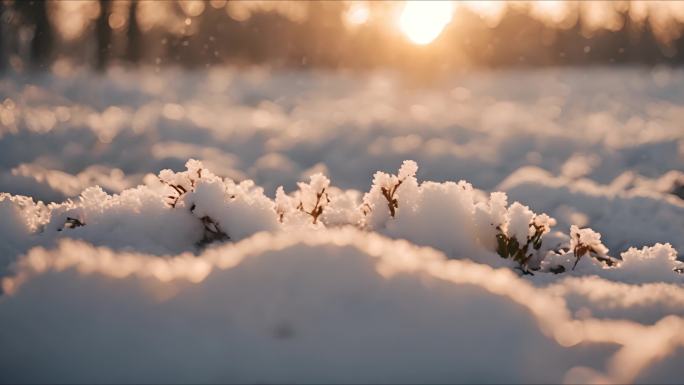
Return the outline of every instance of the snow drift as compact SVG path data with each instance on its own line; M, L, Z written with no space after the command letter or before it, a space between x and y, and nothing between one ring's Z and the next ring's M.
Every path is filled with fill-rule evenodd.
M567 235L553 229L557 221L518 202L509 203L505 193L484 194L466 182L419 182L416 162L405 161L396 174L377 172L367 193L336 188L328 178L318 173L289 193L281 187L273 200L251 181L239 182L216 176L200 162L191 159L182 173L165 170L146 184L111 196L98 187L87 188L77 199L47 205L22 196L0 196L3 274L0 302L0 370L3 382L186 382L573 382L676 382L681 378L684 353L684 268L671 244L658 244L612 256L599 233L574 226Z

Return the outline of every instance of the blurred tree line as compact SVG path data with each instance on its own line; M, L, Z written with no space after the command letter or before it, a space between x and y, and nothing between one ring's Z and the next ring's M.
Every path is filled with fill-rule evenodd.
M309 67L362 69L384 67L417 69L426 71L445 70L467 66L484 67L608 64L680 64L684 62L684 38L680 37L681 24L676 23L674 36L667 41L658 38L648 19L638 24L629 17L629 8L621 12L621 28L613 30L599 29L587 35L581 13L571 26L553 27L520 10L509 6L499 23L491 27L482 18L466 9L459 9L453 20L433 43L425 47L413 45L387 23L372 22L351 26L344 19L351 2L328 2L310 1L296 4L307 14L305 18L293 18L276 9L255 9L246 18L232 17L225 9L229 4L220 0L194 2L195 9L188 12L188 4L176 1L98 0L91 20L75 13L62 15L61 23L86 23L81 35L68 40L56 32L57 21L50 2L42 1L0 0L0 68L48 68L56 58L65 57L77 63L85 63L101 71L114 64L178 65L191 68L227 63L235 65L266 64L276 67ZM154 15L153 7L163 7L164 19L151 27L141 28L141 11ZM382 2L370 2L370 9L388 7Z

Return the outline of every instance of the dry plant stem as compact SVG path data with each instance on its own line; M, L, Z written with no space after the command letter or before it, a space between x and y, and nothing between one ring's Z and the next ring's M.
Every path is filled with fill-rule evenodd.
M590 250L589 246L578 244L579 245L574 248L573 252L576 257L576 259L573 265L572 270L576 270L575 269L580 260L583 255L590 251Z
M523 275L534 275L529 271L528 264L534 253L527 253L531 246L533 250L538 250L541 248L542 236L544 233L544 227L535 225L533 222L529 226L535 229L534 236L528 237L525 244L521 246L515 238L511 238L504 234L500 226L495 227L499 232L496 237L498 245L497 252L502 258L506 259L510 258L519 263L518 269L522 271Z
M195 244L199 247L202 247L216 241L221 241L230 240L230 236L226 232L222 230L218 222L206 215L200 218L203 228L203 237ZM169 183L160 179L160 181L174 189L177 195L170 195L166 197L172 201L167 203L172 208L176 207L181 197L189 192L187 189L181 185ZM197 183L202 177L201 173L203 169L197 169L197 178L188 177L192 192L195 188ZM196 205L193 203L190 208L190 212L194 212Z
M322 188L321 192L317 193L317 199L315 205L311 212L305 211L303 207L303 202L300 201L298 208L303 212L312 216L313 220L313 224L316 224L318 217L322 214L323 210L323 206L320 206L321 200L325 194L327 199L327 195L325 192L326 188ZM282 214L281 216L281 223L282 221Z
M398 207L398 200L394 196L398 188L404 180L403 179L398 181L398 183L389 189L382 187L381 188L382 193L388 202L388 207L390 211L391 217L395 218L396 211L395 211Z
M599 261L606 264L608 266L612 266L616 263L609 258L598 255L594 249L590 246L579 243L579 234L577 237L578 241L578 245L574 248L573 253L575 254L576 258L575 262L573 266L572 270L574 270L583 255L588 254L593 257Z
M366 216L371 213L372 209L370 205L367 203L363 203L362 207L361 205L361 210L364 216Z
M161 183L165 184L169 186L175 190L177 194L176 196L168 195L167 198L172 201L167 203L170 207L175 208L178 202L182 196L188 192L182 185L177 185L169 183L161 179L159 179ZM201 175L202 169L197 169L197 179L191 178L193 177L188 178L191 186L194 190L197 181L201 179Z
M191 188L192 186L194 189L196 181L201 179L201 173L202 169L198 169L197 172L198 178L196 180L191 178L190 180L191 184Z
M207 215L199 218L203 226L203 234L202 238L195 244L199 247L203 247L213 242L218 241L223 241L231 239L229 235L220 227L220 224ZM193 203L190 209L191 212L194 212L195 204Z
M199 245L205 245L217 241L229 240L230 238L221 228L219 224L212 219L210 216L205 216L200 219L204 228L204 233L203 238L199 241Z
M168 202L169 206L173 208L175 208L177 204L180 199L187 191L183 186L177 185L169 184L161 180L160 181L165 184L166 184L172 188L177 192L176 196L172 195L168 195L167 198L171 200L171 202Z

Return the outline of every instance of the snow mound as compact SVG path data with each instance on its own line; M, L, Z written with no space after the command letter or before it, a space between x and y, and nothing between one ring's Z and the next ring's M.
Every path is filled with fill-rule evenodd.
M566 228L573 224L591 224L591 227L603 234L607 246L612 250L625 251L632 246L645 246L658 242L669 242L681 252L684 248L684 201L673 195L655 190L617 188L613 185L603 185L587 179L572 179L562 176L554 176L547 171L534 167L525 167L508 176L497 188L507 193L511 198L526 202L535 210L548 212L558 220L561 227ZM612 184L620 184L619 179Z
M23 196L0 195L0 245L2 294L0 298L0 370L3 382L91 382L103 377L113 382L361 382L595 382L674 381L683 373L676 363L684 359L684 268L671 244L657 244L611 256L600 233L572 225L569 234L553 230L556 220L519 202L509 203L505 192L486 195L465 181L447 182L418 181L416 161L404 161L396 174L377 171L367 193L337 188L323 173L314 172L291 193L279 187L273 200L249 179L239 183L216 175L192 158L181 173L165 169L142 185L111 195L99 187L86 188L76 199L46 205Z
M0 369L6 382L88 382L103 378L116 382L394 382L561 382L596 381L625 382L680 378L684 344L684 317L669 314L648 325L625 319L593 318L586 310L581 318L574 317L559 290L571 291L577 286L563 282L549 288L537 287L508 269L496 269L469 261L449 260L441 252L349 227L308 233L260 233L236 243L209 248L196 257L188 253L161 257L137 252L118 251L73 240L62 240L55 249L34 248L18 262L15 275L3 281L8 294L0 298ZM668 300L667 294L661 290L633 305L637 293L620 302L623 312ZM680 299L675 310L683 312L682 286L667 286ZM595 296L610 296L613 288L599 284ZM584 306L600 308L593 297Z
M157 180L150 180L148 184L110 195L97 186L85 189L78 199L46 205L33 202L30 198L0 195L0 208L7 212L0 225L6 227L3 257L5 267L29 248L38 245L51 247L61 238L80 239L93 244L160 255L184 252L197 252L221 242L236 242L258 232L313 232L327 228L350 226L442 250L449 258L468 259L495 266L515 267L525 274L554 273L610 274L631 271L634 277L649 269L640 279L672 281L680 280L682 264L676 260L676 251L669 244L655 246L654 250L667 248L662 257L651 258L648 250L626 252L621 261L609 256L600 234L588 228L571 227L569 236L557 231L551 232L557 221L544 213L538 214L519 202L508 203L506 194L498 192L485 196L466 182L419 182L416 176L418 165L412 161L405 161L396 175L377 171L369 191L360 199L360 193L335 188L327 177L319 173L312 175L309 183L299 182L299 189L287 194L281 186L272 200L250 180L236 183L231 179L217 177L199 161L188 160L185 171L162 170Z

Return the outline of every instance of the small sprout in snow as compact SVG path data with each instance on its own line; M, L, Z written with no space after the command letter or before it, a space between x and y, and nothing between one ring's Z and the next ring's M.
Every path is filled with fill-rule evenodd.
M417 171L418 167L416 162L409 160L405 160L399 170L397 176L387 174L380 172L376 173L374 177L374 184L380 187L382 195L384 196L387 201L391 217L395 217L398 206L398 200L394 197L397 190L408 177L414 177Z
M330 180L320 173L318 173L311 176L309 184L301 182L297 184L300 186L299 197L300 201L297 207L297 209L309 215L313 218L313 224L316 224L318 219L323 212L324 208L330 201L330 199L326 190L330 184Z
M497 252L502 258L515 260L519 265L519 269L525 274L532 274L529 270L528 263L536 251L540 250L542 243L542 237L550 231L551 226L555 225L556 221L552 218L545 214L536 215L527 207L515 201L508 210L508 222L505 232L501 225L496 227L498 234L496 235L497 243Z
M616 262L606 256L609 249L601 243L601 237L600 233L596 232L589 228L581 229L574 225L572 225L570 230L571 244L570 246L576 258L573 268L574 270L583 255L587 254L601 262L605 263L609 266L613 266Z
M388 203L388 207L390 211L391 216L395 218L395 211L398 207L398 202L394 195L397 189L403 181L399 180L398 182L390 187L381 187L382 195L387 199Z

